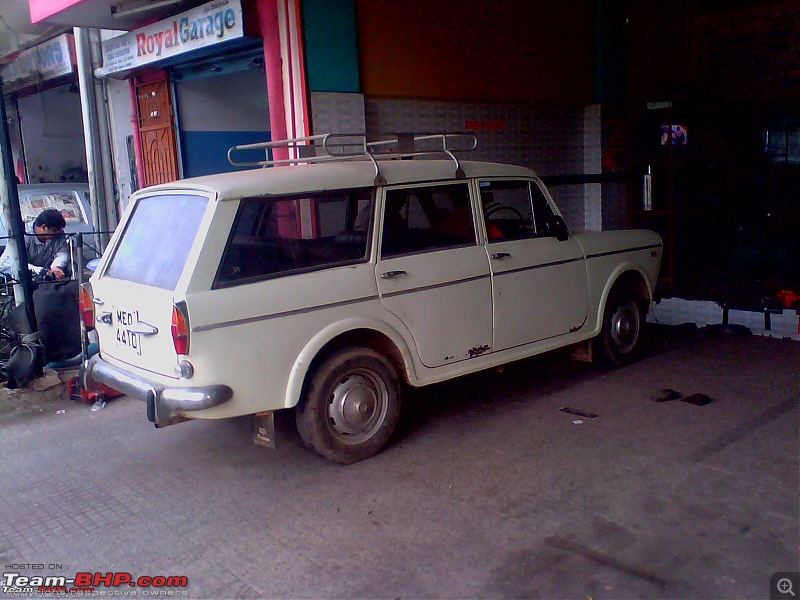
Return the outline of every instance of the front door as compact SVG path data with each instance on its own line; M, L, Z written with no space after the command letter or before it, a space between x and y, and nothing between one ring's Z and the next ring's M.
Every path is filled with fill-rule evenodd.
M554 213L542 188L534 180L487 180L479 182L481 200L487 228L487 251L489 256L493 282L494 350L504 350L578 331L585 323L588 313L588 291L583 250L572 237L561 242L548 230L548 220Z
M436 367L474 358L491 350L492 330L491 285L488 262L484 247L477 245L474 217L468 182L392 188L386 190L383 199L379 231L380 255L376 270L378 290L384 306L402 320L415 340L421 362L428 367Z

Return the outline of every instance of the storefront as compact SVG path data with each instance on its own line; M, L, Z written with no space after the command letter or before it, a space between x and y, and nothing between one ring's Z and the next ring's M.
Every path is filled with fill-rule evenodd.
M244 10L240 0L222 0L208 3L169 18L104 41L102 77L129 78L135 129L136 162L141 185L150 185L187 177L236 170L227 162L226 155L229 146L271 140L271 131L263 43L258 34L258 14Z
M3 78L9 117L9 130L12 146L14 171L21 183L41 183L75 181L86 182L87 170L80 98L75 63L75 49L73 36L66 33L23 52L0 72Z

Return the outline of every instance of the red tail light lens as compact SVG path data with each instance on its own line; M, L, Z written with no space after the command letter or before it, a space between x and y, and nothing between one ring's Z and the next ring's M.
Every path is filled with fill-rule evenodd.
M174 347L177 354L186 356L189 352L189 341L190 335L188 319L185 308L173 305L171 329Z
M82 320L87 329L94 329L94 320L95 316L94 309L94 304L91 295L87 289L82 286L79 291L79 309Z

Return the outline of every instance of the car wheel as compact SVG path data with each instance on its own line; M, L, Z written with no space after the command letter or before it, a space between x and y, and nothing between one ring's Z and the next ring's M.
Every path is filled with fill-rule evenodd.
M348 348L335 353L322 362L313 374L302 402L296 409L297 428L304 443L323 457L342 464L351 464L377 454L389 440L399 419L401 400L400 382L393 366L384 356L369 348Z
M639 356L641 351L642 331L646 313L644 301L630 290L618 290L611 293L605 307L601 332L595 341L595 349L602 361L613 366L623 366L632 362Z

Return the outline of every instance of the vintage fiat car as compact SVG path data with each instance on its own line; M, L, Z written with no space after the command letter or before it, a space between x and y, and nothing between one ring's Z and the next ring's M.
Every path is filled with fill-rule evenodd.
M158 427L184 420L255 416L254 440L274 445L273 413L293 408L300 437L309 448L337 463L353 463L378 453L389 441L399 417L404 388L432 384L562 347L593 344L595 355L620 366L638 355L644 319L652 299L662 251L661 237L649 231L570 232L542 181L529 169L501 164L460 161L454 152L475 147L474 136L457 133L379 137L327 135L230 149L229 159L253 148L290 151L299 158L257 162L270 167L184 180L137 191L97 270L82 293L82 310L87 326L96 328L101 351L83 366L86 387L105 384L146 402L148 419Z

